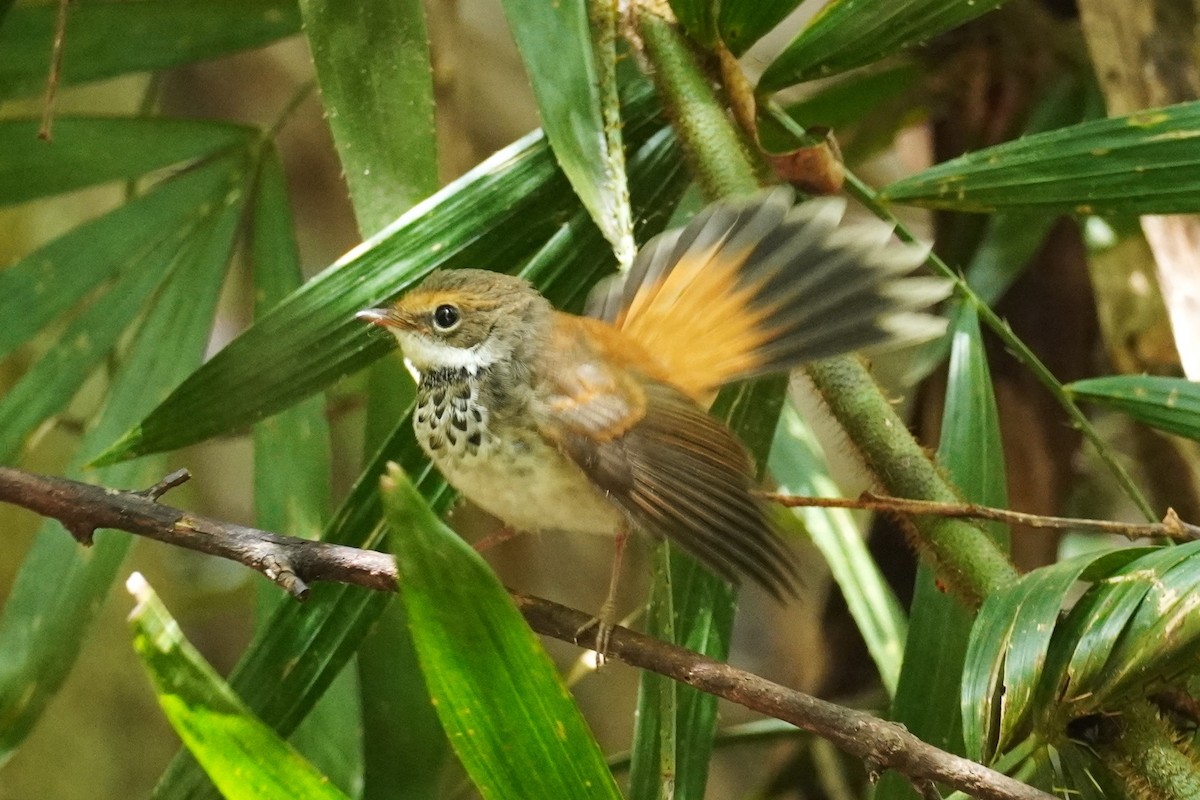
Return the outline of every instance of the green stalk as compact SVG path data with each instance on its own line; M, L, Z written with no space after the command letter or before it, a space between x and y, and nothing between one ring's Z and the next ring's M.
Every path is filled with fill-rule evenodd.
M762 163L752 154L730 120L690 44L674 26L652 12L643 10L638 23L648 57L655 66L654 79L703 189L711 197L751 193L764 184ZM858 358L840 357L808 366L808 375L869 466L890 493L903 497L958 502L960 496L914 439ZM1018 575L1002 551L976 526L961 520L914 518L917 543L951 593L974 608L988 595L1015 580Z
M1137 702L1122 710L1119 720L1113 721L1112 735L1103 735L1096 748L1099 757L1110 772L1118 777L1131 800L1192 800L1200 796L1200 775L1195 764L1172 743L1173 733L1159 717L1155 708L1146 702Z

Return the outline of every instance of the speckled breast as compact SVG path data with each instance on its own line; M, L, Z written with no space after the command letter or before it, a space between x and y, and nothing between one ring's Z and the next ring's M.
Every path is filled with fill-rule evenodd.
M467 498L518 531L559 530L614 535L625 524L622 512L588 481L582 470L542 437L533 426L499 422L479 400L481 394L478 382L464 372L422 376L413 419L414 431L423 449L450 483Z

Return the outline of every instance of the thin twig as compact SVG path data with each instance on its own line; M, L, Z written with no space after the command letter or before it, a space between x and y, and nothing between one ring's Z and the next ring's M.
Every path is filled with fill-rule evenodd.
M47 141L52 141L52 132L56 100L57 89L60 82L69 4L70 0L59 0L58 10L52 44L51 59L47 77L46 90L44 98L42 118L38 133L38 138Z
M186 479L186 472L174 473L146 491L122 491L0 466L0 501L18 505L61 521L80 541L89 541L93 530L110 527L236 561L259 571L302 600L311 581L335 581L383 591L396 591L399 582L393 558L388 554L286 536L192 514L156 502L154 498ZM936 781L985 800L1055 800L1049 795L992 770L921 741L899 725L862 712L817 699L685 649L618 626L609 641L608 655L633 666L649 670L817 734L867 763L872 770L894 769L918 786ZM591 642L589 630L592 615L545 600L514 593L513 597L532 629L541 634L587 647Z
M865 492L858 499L799 496L763 493L763 498L787 507L816 507L870 510L899 514L978 519L1025 526L1037 529L1072 529L1120 535L1132 540L1147 538L1167 538L1185 541L1200 540L1200 526L1182 521L1173 509L1169 509L1161 522L1140 524L1103 520L1046 516L968 503L960 504L892 497Z

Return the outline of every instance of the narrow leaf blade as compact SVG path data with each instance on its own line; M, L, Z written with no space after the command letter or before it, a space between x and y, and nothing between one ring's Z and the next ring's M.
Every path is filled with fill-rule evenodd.
M956 0L832 0L766 69L759 83L759 92L773 92L804 80L826 76L868 64L930 38L998 7L1004 0L979 0L967 3Z
M1119 410L1134 419L1157 429L1200 441L1200 384L1181 378L1143 375L1125 375L1088 379L1069 384L1066 389L1077 397Z
M181 633L178 625L140 574L135 572L127 585L138 602L130 617L135 647L155 687L158 700L174 730L203 765L223 795L231 800L267 797L288 797L300 800L348 800L302 756L253 715Z
M586 0L560 0L551 4L540 0L504 0L505 11L536 97L543 128L558 161L580 200L616 251L620 262L629 264L635 251L619 118L606 120L606 109L618 114L616 98L615 6L590 3Z
M947 161L887 187L879 195L888 201L972 212L1018 209L1109 215L1190 213L1200 209L1200 149L1195 145L1200 135L1200 100L1108 119L1086 122L1000 144Z
M79 3L69 9L67 48L59 83L64 86L135 72L158 70L264 45L299 31L299 16L291 0L211 0L201 4L188 0L111 0L99 3ZM57 14L55 3L21 4L1 19L0 42L0 99L36 94L44 90Z
M253 134L252 129L227 123L157 118L58 117L55 122L55 137L51 143L37 138L39 120L0 120L0 205L12 204L106 182L133 178L158 169L208 156L247 143Z
M564 797L620 798L620 794L600 751L549 658L486 563L459 536L440 522L404 474L394 466L384 479L384 503L402 583L401 593L417 652L435 706L459 759L484 797L558 800Z

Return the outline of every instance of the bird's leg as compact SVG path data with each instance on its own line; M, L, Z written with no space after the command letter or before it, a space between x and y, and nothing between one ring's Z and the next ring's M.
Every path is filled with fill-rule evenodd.
M518 536L523 532L505 524L493 533L477 541L472 545L477 552L483 552Z
M605 660L610 637L618 621L616 613L616 600L624 552L628 539L628 529L622 526L614 538L614 555L607 594L597 616L576 632L576 638L594 624L596 629L595 651L597 655L597 667L603 666Z

